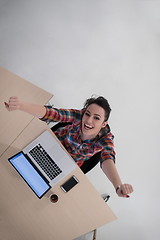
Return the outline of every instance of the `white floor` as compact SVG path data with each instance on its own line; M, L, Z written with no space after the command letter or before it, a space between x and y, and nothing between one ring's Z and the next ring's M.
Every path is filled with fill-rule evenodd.
M94 233L93 232L89 232L91 233L88 233L82 236L75 239L73 240L93 240Z
M160 146L159 142L160 130L160 89L160 0L44 0L0 0L0 65L40 87L54 94L53 103L56 107L71 108L82 108L84 101L93 94L102 95L109 100L112 110L109 122L112 131L115 136L116 164L123 182L131 183L135 190L129 199L118 198L112 185L98 166L87 176L100 193L108 192L111 197L109 205L117 216L118 220L99 228L97 234L97 240L115 240L119 239L128 240L160 240L160 209L159 205L160 193L159 189L160 177L159 171L160 167ZM81 239L91 239L90 235L81 237Z

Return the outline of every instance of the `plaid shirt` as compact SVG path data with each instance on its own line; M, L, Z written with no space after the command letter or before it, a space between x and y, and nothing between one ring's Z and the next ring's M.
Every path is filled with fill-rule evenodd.
M59 122L68 122L72 123L60 128L54 132L57 137L61 142L69 153L79 166L82 166L84 162L85 161L95 154L101 151L101 157L100 162L102 163L104 160L111 159L115 162L115 158L114 145L113 141L114 137L110 131L109 125L102 129L98 135L93 139L89 139L84 141L81 138L81 120L84 112L83 108L82 110L70 109L58 109L50 107L46 107L46 112L45 116L41 119L42 121Z

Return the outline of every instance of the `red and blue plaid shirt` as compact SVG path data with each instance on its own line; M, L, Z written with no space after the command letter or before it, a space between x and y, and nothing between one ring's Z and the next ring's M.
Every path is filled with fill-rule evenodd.
M110 131L109 125L102 129L98 135L93 139L89 139L84 141L81 138L81 120L84 112L83 108L82 110L70 109L58 109L50 107L46 107L46 112L45 116L41 119L42 121L63 122L68 122L72 123L60 128L54 132L57 137L72 157L75 160L79 167L83 165L83 163L95 154L101 151L101 157L100 161L101 163L108 159L112 159L115 163L115 156L114 145L113 141L114 137L112 133Z

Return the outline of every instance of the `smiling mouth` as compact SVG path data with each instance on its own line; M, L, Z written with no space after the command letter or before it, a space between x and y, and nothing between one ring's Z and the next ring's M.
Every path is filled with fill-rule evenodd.
M93 127L87 124L84 124L84 128L87 130L89 130L93 129Z

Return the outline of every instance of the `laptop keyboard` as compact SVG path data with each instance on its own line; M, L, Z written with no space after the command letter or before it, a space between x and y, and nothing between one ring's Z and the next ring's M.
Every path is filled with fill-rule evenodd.
M62 171L55 162L51 158L40 144L37 144L30 152L29 150L29 154L33 157L36 162L43 170L49 178L51 180L52 180L59 175Z

